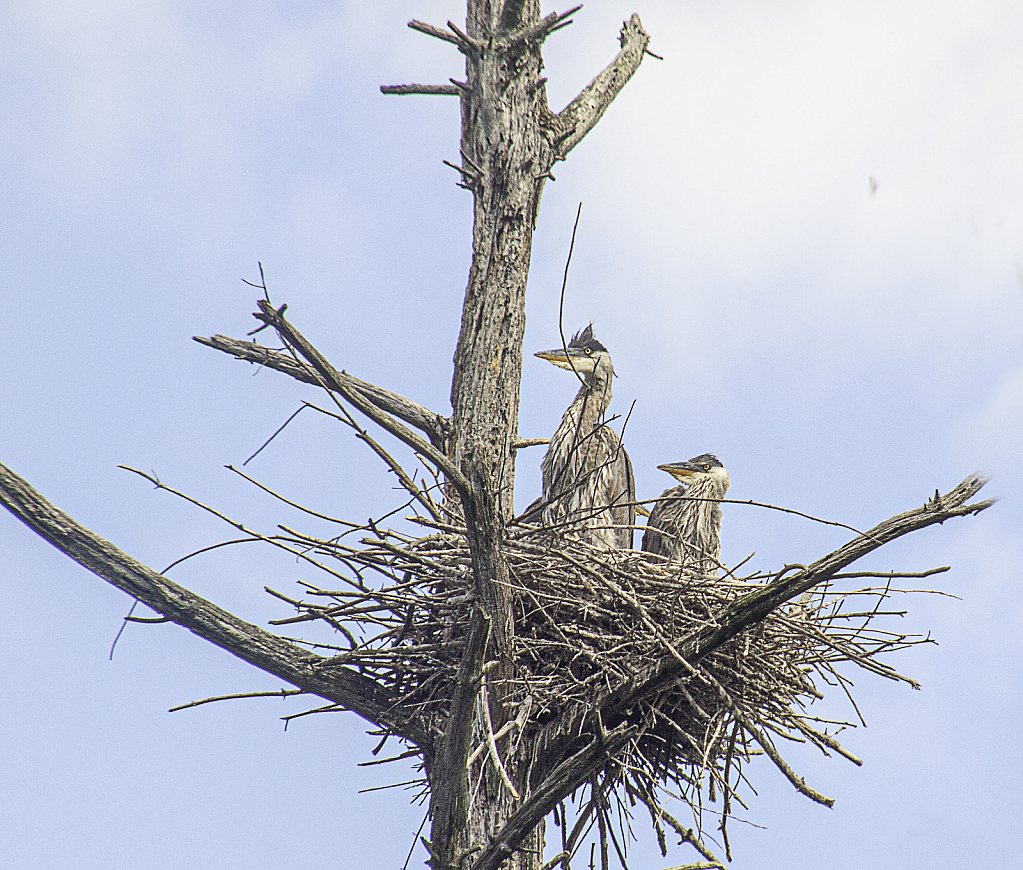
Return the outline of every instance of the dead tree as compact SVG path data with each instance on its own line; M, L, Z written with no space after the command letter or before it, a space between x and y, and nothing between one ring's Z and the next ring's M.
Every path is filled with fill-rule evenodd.
M419 535L368 526L361 544L315 538L289 528L262 538L327 571L331 585L304 589L311 602L275 592L294 612L276 623L322 622L348 640L333 656L319 655L228 613L132 559L55 508L12 472L0 465L0 502L67 555L160 614L311 695L364 717L381 735L405 742L400 758L419 758L430 803L429 865L435 870L536 870L542 866L547 816L562 829L558 865L567 868L585 832L596 825L605 869L611 847L626 861L623 822L633 806L645 806L663 849L668 828L699 851L707 866L721 866L702 840L700 821L704 800L721 801L717 824L727 848L727 821L753 758L762 754L812 800L830 803L791 770L775 747L775 736L789 737L856 760L801 704L820 695L815 679L842 682L837 667L846 662L891 679L906 680L880 656L921 640L873 626L892 584L845 589L836 583L872 574L842 574L853 561L905 533L987 508L989 501L969 503L985 480L976 475L918 508L891 518L808 566L787 566L773 575L710 577L637 551L607 551L515 521L512 510L527 273L537 210L550 170L589 132L647 54L648 37L636 15L623 25L618 56L560 113L547 108L541 49L547 37L568 24L576 9L541 17L537 0L469 0L465 28L411 22L409 27L452 44L466 59L465 82L384 87L384 93L455 95L462 108L460 184L474 195L473 254L455 359L450 417L335 369L267 297L254 316L281 341L281 349L220 336L198 339L203 344L324 388L338 403L339 415L374 449L407 490ZM436 476L437 488L423 487L351 415L354 408L412 450ZM668 787L692 807L696 824L681 823L665 810L661 789ZM866 595L872 604L848 608Z

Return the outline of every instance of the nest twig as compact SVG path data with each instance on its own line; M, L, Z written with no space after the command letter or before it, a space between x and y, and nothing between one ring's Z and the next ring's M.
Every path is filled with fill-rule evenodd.
M741 800L747 765L755 755L767 755L798 790L817 802L832 803L792 772L775 745L778 739L810 744L859 763L836 739L835 732L856 723L821 720L807 710L822 695L817 684L848 685L838 666L850 663L890 679L914 683L880 659L884 654L929 640L882 627L882 617L898 613L881 606L896 591L889 586L841 590L830 584L777 611L692 665L677 652L679 642L710 626L731 602L764 587L767 575L739 577L702 574L643 552L595 549L568 536L553 536L529 527L509 530L503 549L509 568L515 622L514 667L505 678L489 677L510 715L499 732L482 735L469 765L482 765L497 754L496 741L531 735L540 749L577 737L567 731L588 720L606 698L664 656L675 656L684 666L681 677L627 711L627 724L637 730L627 750L609 761L578 809L580 817L596 818L608 837L609 812L617 806L620 837L625 837L622 797L646 805L661 840L668 817L659 794L675 795L691 806L697 826L688 839L698 844L704 795L724 797L724 820ZM434 533L419 538L379 529L358 548L303 537L294 541L354 568L369 569L383 580L371 586L359 578L343 589L308 588L309 600L289 600L297 614L279 623L320 620L346 635L350 646L323 666L345 665L387 687L400 704L414 708L439 736L447 717L474 602L470 553L463 528L417 518Z

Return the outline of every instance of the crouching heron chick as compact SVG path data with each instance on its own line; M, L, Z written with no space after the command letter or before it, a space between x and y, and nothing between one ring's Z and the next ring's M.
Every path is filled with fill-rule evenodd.
M667 472L680 481L681 485L665 490L651 512L642 543L642 550L664 556L670 560L704 573L715 573L720 564L720 533L722 513L718 499L723 498L730 485L729 475L719 460L712 454L702 454L687 461L658 465L659 469Z
M595 338L591 324L574 336L567 346L534 354L561 368L577 373L583 382L552 438L542 464L542 498L528 509L525 515L528 520L541 522L546 526L572 530L597 547L631 549L635 519L635 486L631 462L616 433L604 423L604 413L611 402L614 371L610 355L604 345Z

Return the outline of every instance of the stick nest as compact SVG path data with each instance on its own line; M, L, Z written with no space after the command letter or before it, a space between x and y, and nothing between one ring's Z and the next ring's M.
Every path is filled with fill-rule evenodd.
M889 586L840 591L829 585L776 612L686 669L679 680L625 712L626 722L637 730L629 750L607 764L604 788L623 790L647 804L658 830L666 815L654 796L660 790L685 800L700 816L704 794L723 794L725 818L738 794L744 766L755 755L766 754L801 793L830 804L789 769L773 743L778 736L858 760L839 745L833 733L855 723L821 719L809 714L809 704L823 696L817 684L852 685L836 668L848 662L891 679L913 683L877 658L927 639L877 628L881 604L894 590ZM739 597L762 588L768 577L701 574L640 551L598 550L572 538L519 528L510 530L504 544L514 613L514 667L509 678L488 677L490 691L502 699L510 723L497 736L510 735L507 753L531 732L535 752L576 740L586 728L593 734L595 711L618 689L650 673L652 665L668 656L681 660L676 648L690 635L716 623L714 617ZM475 598L468 544L463 529L419 520L437 531L419 539L384 530L358 548L306 538L303 543L347 566L344 589L309 588L315 602L288 600L300 613L277 624L323 620L346 637L348 645L328 665L352 667L388 688L398 705L415 707L439 739L448 712ZM541 775L562 759L536 757ZM476 751L473 763L487 764L487 752Z

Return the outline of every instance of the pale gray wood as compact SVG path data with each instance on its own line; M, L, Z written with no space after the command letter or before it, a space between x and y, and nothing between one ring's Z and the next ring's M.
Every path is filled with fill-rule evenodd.
M383 85L379 87L382 94L389 95L459 95L459 88L455 85L432 85L411 83L400 85Z
M470 491L461 498L478 598L490 620L499 672L512 667L510 650L514 633L509 595L509 574L500 549L506 522L512 518L518 416L525 317L525 292L531 256L532 236L543 187L553 163L588 132L642 59L642 51L630 53L631 67L619 57L589 86L581 103L560 123L548 108L542 73L541 41L568 16L540 17L538 0L469 0L465 34L448 21L448 28L466 59L466 80L461 92L462 125L461 148L463 185L474 194L473 252L454 361L450 453L470 484ZM485 811L477 807L472 819L464 816L467 757L451 755L430 772L433 799L432 860L435 869L457 867L462 857L486 846L515 808L514 799L494 774L484 773ZM543 838L542 823L526 833L525 851L510 856L507 866L516 870L539 867ZM512 779L521 783L529 767L507 761ZM496 692L494 718L499 728L505 719L500 697ZM453 709L452 722L468 723L471 717ZM416 22L416 29L447 39L438 28L429 29ZM630 34L647 44L636 19ZM452 739L452 745L468 747L468 741Z
M649 37L643 29L638 15L634 14L623 26L620 37L621 50L617 57L557 116L558 125L563 132L558 147L558 158L563 159L571 149L575 147L595 125L628 80L638 68L649 44Z

